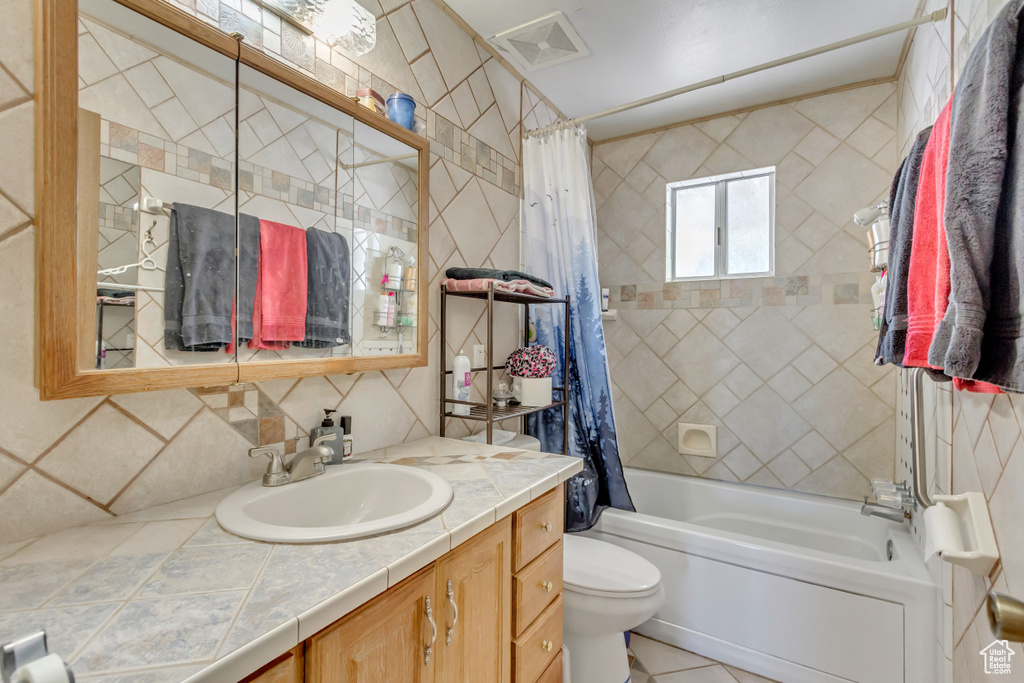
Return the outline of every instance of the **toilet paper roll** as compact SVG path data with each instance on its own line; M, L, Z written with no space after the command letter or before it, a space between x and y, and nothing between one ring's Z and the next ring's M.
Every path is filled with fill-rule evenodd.
M20 667L14 671L10 683L70 683L73 679L69 674L64 662L58 654L50 654Z
M953 510L941 503L937 504L926 509L924 513L925 543L925 560L928 561L936 555L946 551L963 552L964 548L959 522L959 517Z

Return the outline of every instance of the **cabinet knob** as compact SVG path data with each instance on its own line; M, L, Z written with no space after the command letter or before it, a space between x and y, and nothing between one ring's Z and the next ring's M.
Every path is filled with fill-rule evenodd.
M541 527L544 531L549 532L553 531L552 530L553 526L551 522L547 522L543 524L542 523Z
M541 585L542 589L547 592L551 592L553 589L553 582L548 581L544 581Z
M552 650L553 645L552 641L544 640L541 645L542 649L549 652Z

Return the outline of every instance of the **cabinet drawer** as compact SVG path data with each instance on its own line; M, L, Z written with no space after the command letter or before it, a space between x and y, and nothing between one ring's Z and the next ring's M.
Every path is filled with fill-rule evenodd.
M563 665L563 654L560 650L558 654L537 680L536 683L563 683L562 669Z
M561 539L564 526L564 486L561 485L553 491L532 502L515 513L513 531L514 559L513 572L523 568L550 546Z
M548 605L562 592L563 574L563 563L562 542L559 540L527 566L513 576L513 598L514 636L521 634Z
M526 631L513 642L513 683L535 683L541 674L554 659L560 654L562 645L562 597L560 594L556 599Z

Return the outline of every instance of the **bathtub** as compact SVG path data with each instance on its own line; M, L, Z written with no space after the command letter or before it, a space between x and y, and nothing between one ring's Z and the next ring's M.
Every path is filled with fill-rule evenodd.
M661 571L667 600L661 610L635 632L785 683L853 681L868 683L934 683L936 677L936 586L924 564L920 551L905 526L860 514L858 504L828 498L627 468L626 479L638 513L608 509L588 535L620 545L652 561Z

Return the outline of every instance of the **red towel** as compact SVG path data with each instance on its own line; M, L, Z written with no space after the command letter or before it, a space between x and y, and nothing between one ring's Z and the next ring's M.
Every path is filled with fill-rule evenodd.
M250 349L287 349L290 341L304 341L307 300L307 252L305 231L299 228L269 221L260 220L260 244L253 318L254 331L253 338L248 344Z
M945 180L949 146L951 99L946 104L935 123L923 156L916 202L908 282L908 322L904 362L906 367L936 367L928 364L928 353L934 333L947 308L950 289L950 265L943 220L945 204Z

